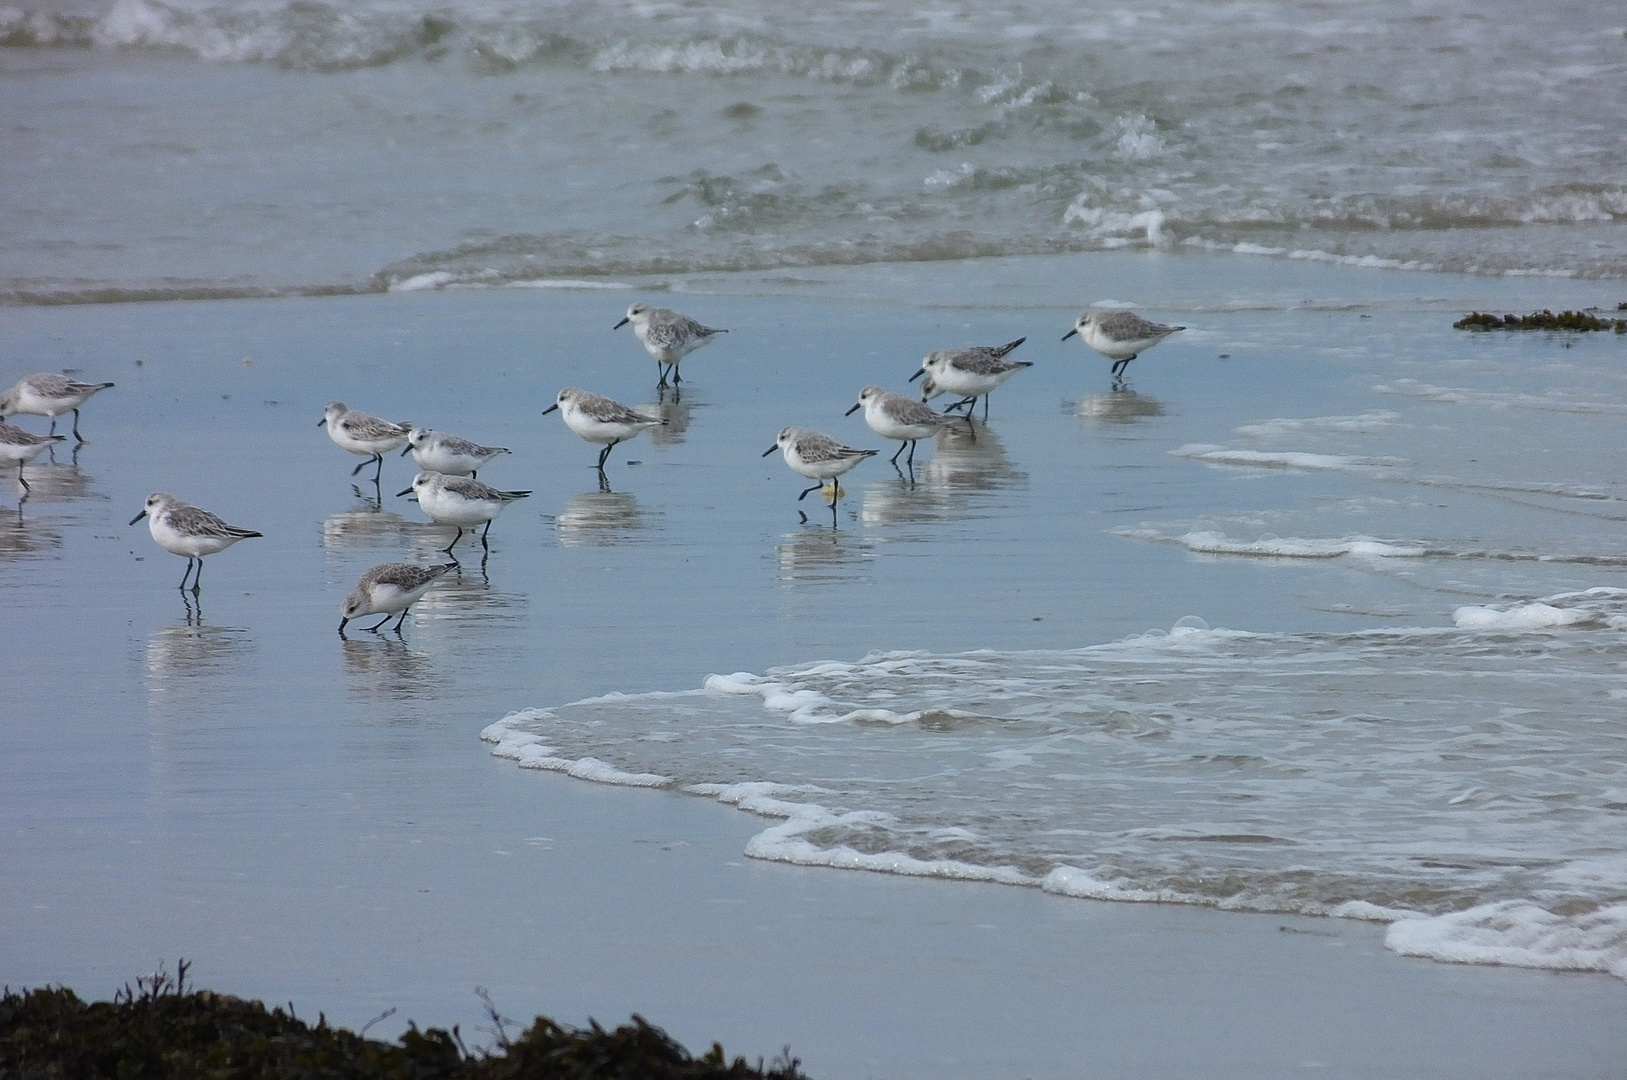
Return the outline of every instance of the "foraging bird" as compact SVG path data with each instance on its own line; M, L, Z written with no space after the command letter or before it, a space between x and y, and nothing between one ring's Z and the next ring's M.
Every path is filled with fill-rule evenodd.
M410 606L424 596L439 578L458 567L457 562L428 566L404 563L387 563L376 565L365 572L342 604L342 619L338 629L342 636L349 621L372 614L384 614L383 620L366 630L376 633L397 611L401 614L394 628L398 635Z
M188 564L179 587L184 591L195 560L198 569L191 591L196 595L200 590L203 558L226 549L242 539L263 536L259 532L230 525L213 513L191 505L163 492L155 492L147 498L144 510L128 522L132 526L144 518L148 519L151 536L158 545L170 553L187 557Z
M73 380L63 375L48 372L26 376L0 396L0 421L13 414L43 415L51 418L50 434L55 435L56 417L65 412L72 411L74 415L73 436L78 443L84 441L78 430L79 409L88 398L100 391L115 386L112 382L84 383Z
M792 425L781 430L774 444L760 455L766 457L777 449L782 451L786 465L801 476L821 481L799 493L798 501L849 471L865 458L876 455L879 451L852 448L827 435ZM830 505L834 528L836 524L836 504L842 493L840 483L833 483Z
M417 474L411 487L399 492L398 497L415 493L421 508L437 524L452 524L457 527L457 535L444 551L450 556L465 528L473 529L484 522L485 528L481 535L482 547L489 551L487 539L491 524L507 505L530 495L531 491L509 491L499 490L470 477L452 476L426 471Z
M343 402L328 402L323 420L317 426L326 426L333 442L348 452L362 456L366 459L354 468L351 475L356 476L369 462L376 462L375 484L379 481L382 469L383 455L402 447L407 441L412 427L410 422L393 423L372 415L348 408Z
M1025 336L1001 346L941 350L928 354L910 380L926 375L922 388L924 402L945 391L962 394L962 400L949 406L947 412L966 404L968 425L977 396L983 396L985 403L985 421L988 417L988 395L1016 371L1032 366L1032 362L1006 361L1004 357L1025 341Z
M642 302L630 305L624 318L612 328L617 329L630 322L638 339L657 362L660 376L658 387L667 387L668 364L674 387L681 381L677 368L682 358L728 330L708 327L689 317L664 308L657 308Z
M23 474L23 465L57 442L64 441L66 437L57 435L37 436L13 425L0 422L0 460L14 461L18 468L18 478L24 492L23 499L26 500L31 490Z
M667 424L666 420L636 411L610 398L569 386L558 393L556 403L543 411L543 416L559 410L567 427L587 442L605 444L596 464L602 484L607 484L604 474L604 465L612 448L620 442L635 436L644 429Z
M425 428L412 428L408 436L408 445L402 449L402 457L410 452L420 469L450 475L464 475L477 476L477 470L498 456L512 453L508 448L482 446L454 435Z
M1173 333L1184 330L1184 326L1167 325L1149 321L1127 309L1087 311L1079 316L1073 328L1060 340L1064 341L1077 334L1087 347L1115 361L1110 372L1117 383L1129 362Z
M909 454L907 464L912 467L916 440L933 436L944 426L954 423L955 419L936 412L924 404L904 395L888 392L879 386L871 385L862 389L858 402L847 411L846 416L862 408L867 425L877 434L885 438L902 440L900 446L891 461L896 466L897 458L908 446Z

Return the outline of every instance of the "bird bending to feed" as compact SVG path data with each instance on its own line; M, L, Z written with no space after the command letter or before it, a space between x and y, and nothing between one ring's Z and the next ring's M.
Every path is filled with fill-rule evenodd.
M682 358L728 330L704 326L692 318L664 308L657 308L643 302L636 302L629 307L625 316L613 329L632 323L638 339L657 362L660 376L658 387L666 387L669 369L674 387L679 383L678 365Z
M774 445L760 455L766 457L777 449L782 451L786 466L802 476L820 481L799 494L798 501L849 471L865 458L876 455L879 451L852 448L827 435L814 431L792 426L781 430ZM830 505L834 528L836 524L836 504L842 492L839 483L833 483Z
M408 436L408 445L402 449L402 457L410 452L420 469L450 475L466 475L477 476L477 470L498 456L512 453L508 448L482 446L451 434L424 428L412 428Z
M379 482L384 454L400 448L407 443L412 426L409 422L393 423L376 416L348 408L343 402L328 402L323 420L317 426L326 426L333 442L348 452L362 456L366 459L354 468L351 475L356 476L369 462L376 462L375 483Z
M472 530L484 521L486 527L481 536L482 546L489 551L487 537L491 524L508 504L529 496L532 492L498 490L476 479L425 471L417 474L411 487L399 492L399 497L415 492L421 508L437 524L451 524L457 527L457 534L444 552L451 555L465 528Z
M188 504L166 493L156 491L147 498L144 510L129 521L132 526L144 518L148 519L151 536L158 545L168 552L188 558L187 568L179 587L184 590L195 560L197 568L191 591L196 595L200 590L203 558L224 550L242 539L262 536L260 532L229 525L216 514Z
M1184 330L1184 326L1169 325L1152 322L1127 309L1086 311L1078 317L1073 328L1060 340L1064 341L1077 334L1087 347L1113 360L1111 373L1117 381L1129 363L1141 352L1152 347L1173 333Z
M559 410L567 427L581 438L592 443L605 444L596 464L601 480L605 485L604 467L611 449L620 442L635 436L644 429L664 425L667 421L632 409L608 397L569 386L559 392L555 404L544 410L543 415Z
M374 626L363 628L376 633L398 611L400 616L394 629L398 635L410 606L424 596L438 579L458 567L457 562L427 566L405 563L385 563L374 566L365 572L342 604L342 619L338 629L341 636L350 620L375 614L383 614L384 618Z
M78 382L64 375L51 373L41 373L24 377L0 397L0 420L14 414L43 415L51 418L50 434L55 435L56 417L71 410L74 414L73 435L77 442L84 441L78 430L79 409L89 397L100 391L115 386L113 382L93 383Z
M23 466L50 446L65 440L66 436L53 435L37 436L13 425L0 422L0 460L14 461L18 468L18 480L22 487L25 501L32 490L23 475Z
M901 440L901 445L890 461L896 466L898 457L908 447L909 455L906 463L912 467L916 440L931 437L944 426L954 423L955 419L939 413L907 396L886 391L881 386L869 385L862 390L858 402L847 411L846 416L862 408L867 425L877 434L885 438Z
M972 408L978 396L984 397L986 421L988 417L988 395L1016 371L1032 366L1032 362L1009 361L1003 358L1025 341L1025 336L1000 346L988 347L983 346L935 351L926 356L920 368L910 377L910 381L925 375L929 377L922 384L924 402L945 391L962 394L962 400L949 406L950 410L967 405L967 420L970 425Z

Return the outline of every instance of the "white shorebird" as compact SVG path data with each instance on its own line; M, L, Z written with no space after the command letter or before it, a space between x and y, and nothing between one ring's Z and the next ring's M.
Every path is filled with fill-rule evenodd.
M820 481L799 494L798 501L832 481L831 508L834 528L837 520L836 504L842 493L837 477L846 473L867 457L876 455L878 451L852 448L823 433L792 426L781 430L774 445L760 455L766 457L776 450L782 451L786 465L801 476Z
M512 453L508 448L483 446L451 434L423 428L413 428L409 433L407 446L403 448L402 457L410 452L420 469L450 475L466 475L477 476L477 470L496 457Z
M342 636L349 621L374 614L385 615L380 622L365 629L376 633L397 612L401 614L394 628L398 635L410 606L422 598L439 578L458 567L457 562L428 566L404 563L387 563L376 565L365 572L342 604L342 619L338 629Z
M0 422L0 460L14 461L18 468L18 479L23 489L23 499L26 500L31 490L23 474L24 465L52 445L65 440L65 436L54 435L36 436L13 425Z
M683 358L728 330L708 327L689 317L664 308L657 308L641 301L630 305L625 317L612 328L632 323L638 339L657 362L660 376L658 387L667 387L668 364L674 386L681 381L677 368Z
M950 406L951 410L966 404L969 425L976 398L982 395L985 405L985 421L988 417L988 395L1016 371L1032 366L1031 362L1008 361L1003 358L1025 341L1025 337L1000 346L988 347L983 346L935 351L925 357L920 368L910 377L910 381L922 376L928 376L922 386L924 402L945 391L961 394L963 400Z
M1078 317L1073 328L1061 340L1077 335L1087 347L1113 360L1111 372L1115 380L1119 379L1129 362L1173 333L1184 330L1184 326L1168 325L1148 321L1128 309L1086 311Z
M392 423L376 416L348 408L344 403L335 401L327 404L324 417L317 426L326 426L333 442L348 452L362 456L366 459L354 468L351 475L356 476L369 462L376 462L375 484L381 475L383 455L400 448L406 443L412 426L409 422Z
M0 396L0 420L14 414L22 414L48 416L51 420L50 434L55 435L56 417L71 410L74 414L73 435L77 442L84 442L78 431L79 408L90 397L99 391L115 386L113 382L93 383L78 382L64 375L49 373L40 373L25 377Z
M909 453L907 464L912 468L916 440L933 437L944 426L954 423L955 419L939 413L907 396L886 391L881 386L871 385L862 389L858 402L847 411L847 416L862 408L867 425L877 434L885 438L901 440L900 447L890 461L896 466L898 456L908 447Z
M466 528L472 531L483 522L486 526L481 535L482 546L489 551L487 537L491 524L508 504L529 496L532 492L498 490L476 479L425 471L417 474L411 487L399 492L399 497L415 492L421 509L437 524L452 524L458 528L457 534L445 550L449 556Z
M644 429L664 425L668 421L632 409L610 398L569 386L559 392L555 404L544 410L543 415L559 410L567 427L587 442L604 444L596 465L603 485L607 482L604 473L604 466L612 448L620 442L635 436Z
M263 536L259 532L230 525L213 513L191 505L163 492L155 492L147 498L144 510L129 521L132 526L144 518L148 518L151 537L165 551L188 558L187 568L179 587L184 590L195 560L198 571L191 590L195 595L200 591L203 557L222 551L242 539Z

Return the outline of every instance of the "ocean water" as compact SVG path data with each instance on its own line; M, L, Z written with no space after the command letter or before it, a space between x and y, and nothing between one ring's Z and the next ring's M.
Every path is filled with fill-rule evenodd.
M419 822L499 781L467 760L710 798L762 817L745 853L760 860L1009 884L1072 897L1374 920L1395 952L1438 960L1627 975L1627 488L1627 336L1456 332L1468 309L1600 308L1627 303L1627 139L1608 104L1627 99L1627 32L1608 7L1498 4L823 5L166 3L0 6L0 381L53 368L119 383L86 407L87 444L29 467L33 498L0 516L0 642L27 677L9 689L0 799L17 829L84 828L70 844L2 849L16 893L118 865L128 804L159 838L187 837L192 885L207 893L250 847L313 894L349 864L307 868L287 837L327 836L322 812L366 791ZM374 490L314 425L331 398L514 449L481 478L532 491L411 615L402 638L333 637L340 598L373 562L434 559L452 537L396 496L412 472L392 457ZM765 447L788 422L882 446L847 409L868 382L901 389L926 350L1022 337L1028 368L995 393L989 420L921 445L913 475L874 459L846 478L836 528ZM200 604L172 590L179 565L125 524L157 488L266 533L210 560ZM567 384L661 410L669 424L613 452L608 493L594 483L591 448L540 411ZM633 298L656 299L732 332L686 362L683 396L657 395L648 359L615 323ZM1064 331L1089 303L1126 304L1188 328L1133 362L1125 390ZM111 896L84 923L117 922Z
M1627 97L1624 18L1609 5L1423 2L1078 4L1043 0L997 5L678 3L375 0L367 3L51 0L0 6L0 113L8 147L0 168L7 210L0 228L0 297L37 302L414 288L1113 249L1202 250L1470 273L1618 277L1627 272L1627 141L1610 107Z

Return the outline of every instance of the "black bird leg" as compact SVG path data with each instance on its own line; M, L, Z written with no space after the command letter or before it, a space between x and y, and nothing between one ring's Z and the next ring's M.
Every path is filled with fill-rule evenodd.
M453 557L453 561L457 562L455 556L452 556L452 550L460 539L463 533L463 527L457 526L457 533L451 544L445 549L439 549L448 555Z
M822 489L824 485L820 483L806 489L799 494L797 502L805 499L806 495Z

